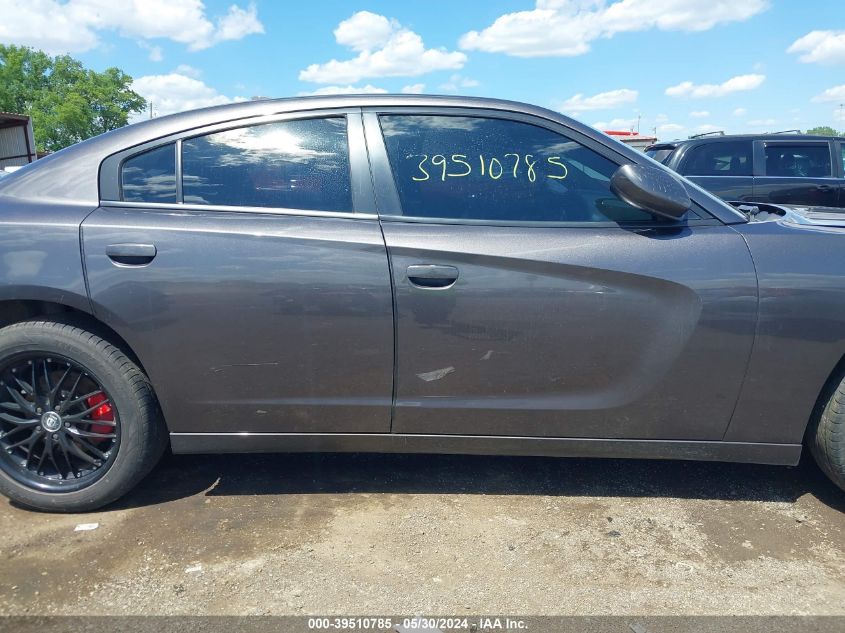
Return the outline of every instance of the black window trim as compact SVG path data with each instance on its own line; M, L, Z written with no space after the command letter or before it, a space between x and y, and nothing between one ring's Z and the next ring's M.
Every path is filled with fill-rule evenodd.
M134 208L154 211L215 212L255 213L317 217L333 217L377 220L375 200L373 195L369 164L360 107L347 108L306 110L226 121L183 131L128 148L107 157L101 162L99 175L100 207ZM289 121L341 117L346 118L352 205L352 211L326 211L277 207L259 207L184 203L182 192L182 164L181 147L184 140L224 131L257 125ZM177 203L171 203L126 201L122 199L122 188L121 173L124 163L131 158L173 143L176 154L176 175Z
M424 107L412 106L398 106L382 107L362 107L364 125L379 218L383 222L414 223L449 225L467 225L524 228L618 228L629 229L680 228L690 226L722 226L724 223L707 210L699 201L694 190L689 192L694 205L695 212L702 217L673 222L657 219L640 222L577 222L511 221L476 219L439 218L408 216L402 215L399 196L386 148L378 116L384 114L463 116L502 119L537 126L565 136L581 144L620 166L633 162L628 157L573 129L552 120L517 112L480 108L441 106ZM645 161L654 162L643 154Z

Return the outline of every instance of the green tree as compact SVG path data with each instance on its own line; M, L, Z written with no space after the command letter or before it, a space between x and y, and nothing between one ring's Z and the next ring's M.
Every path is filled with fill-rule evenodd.
M0 45L0 110L26 114L32 117L37 150L42 151L54 151L104 132L126 125L130 114L143 111L146 101L130 88L132 78L117 68L109 68L102 72L87 69L77 60L67 55L52 57L43 52L25 47Z
M838 136L841 134L833 128L829 126L819 126L807 130L807 134L811 135L832 136Z

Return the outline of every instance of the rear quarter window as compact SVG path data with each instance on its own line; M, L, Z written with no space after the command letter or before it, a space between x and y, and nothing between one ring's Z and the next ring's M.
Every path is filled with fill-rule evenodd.
M120 170L121 192L121 200L135 202L172 203L177 202L176 177L175 143L165 145L128 158L123 163Z

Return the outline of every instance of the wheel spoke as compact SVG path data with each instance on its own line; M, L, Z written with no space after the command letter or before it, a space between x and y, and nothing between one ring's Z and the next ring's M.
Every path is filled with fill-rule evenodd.
M53 388L50 393L50 405L53 406L56 401L56 397L62 385L71 371L72 367L69 363L64 373L56 384Z
M22 380L18 377L14 375L14 379L20 387L24 389L28 394L34 397L35 393L34 387Z
M110 465L117 451L120 438L118 414L108 394L83 366L64 356L42 353L21 355L15 360L0 363L0 468L29 486L58 490L75 490L100 476ZM112 419L95 419L101 415Z
M8 392L19 406L26 411L35 414L35 407L33 403L31 403L22 397L17 391L13 389L8 385L5 386Z
M113 427L116 427L116 422L111 420L95 420L88 418L84 418L86 419L72 420L77 424L97 425L101 425ZM65 419L70 419L66 417Z
M13 444L6 446L5 448L7 452L11 451L15 448L22 446L34 438L41 434L41 429L36 427L28 437Z
M111 433L101 433L94 431L88 431L76 428L71 428L67 430L71 436L84 438L105 439L115 438L117 434Z
M71 437L71 443L84 451L87 451L98 459L101 460L105 460L109 457L107 454L99 449L86 439L82 437Z
M45 381L46 390L49 394L52 390L52 388L49 376L49 372L48 363L47 359L43 359L41 363L43 372L43 376Z
M91 413L100 407L109 404L110 402L108 398L92 406L80 413L64 416L65 419L71 421L77 421Z
M24 419L5 413L0 413L0 420L1 420L17 425L31 425L36 424L40 421L37 419Z
M97 460L93 457L80 449L75 442L60 435L59 443L63 450L72 454L80 459L87 462L92 465L97 465Z

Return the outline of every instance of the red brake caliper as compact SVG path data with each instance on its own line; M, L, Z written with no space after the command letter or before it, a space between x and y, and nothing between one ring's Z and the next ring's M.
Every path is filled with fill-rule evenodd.
M90 417L93 420L114 421L113 409L111 404L107 403L99 406L91 412ZM89 409L107 400L106 396L102 393L97 394L86 398L86 403ZM91 431L98 433L102 433L107 434L112 432L113 427L109 425L99 425L95 424L91 426Z

